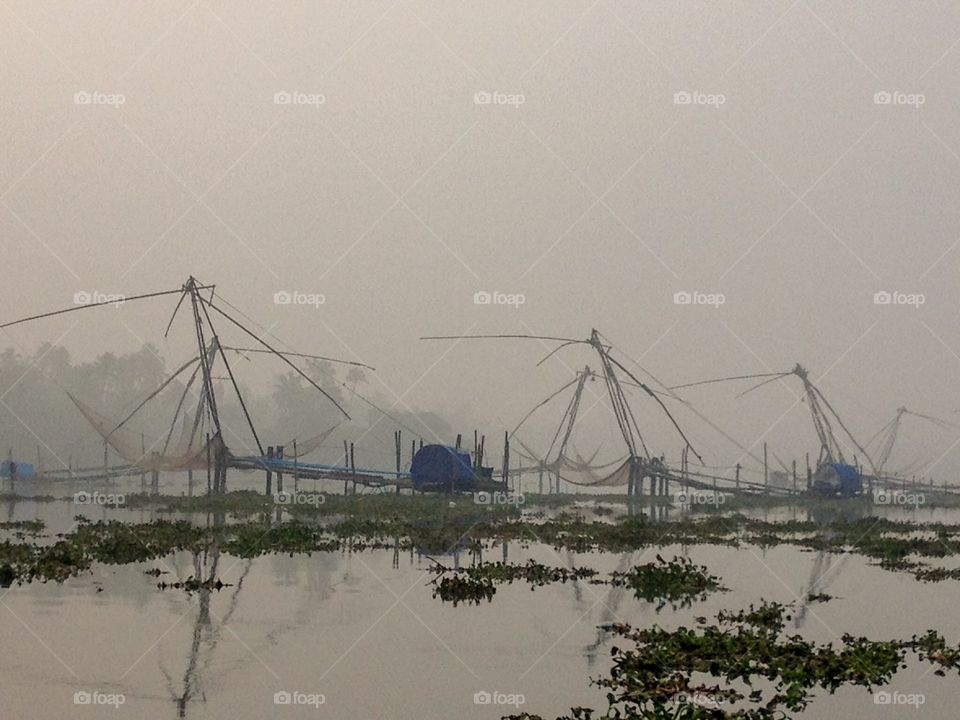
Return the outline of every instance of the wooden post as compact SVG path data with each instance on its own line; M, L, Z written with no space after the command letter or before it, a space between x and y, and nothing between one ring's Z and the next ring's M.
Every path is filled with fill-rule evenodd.
M396 469L397 474L396 477L397 482L396 485L396 494L400 494L400 490L399 475L401 471L401 430L396 430L395 435Z
M352 441L350 444L350 465L352 476L353 474L352 492L355 496L356 492L356 472L354 450L354 444Z
M543 496L543 467L541 466L539 470L538 489L538 494Z
M277 488L278 492L283 492L283 476L278 467L277 476ZM284 446L276 446L275 456L277 460L282 461L284 458Z
M763 449L764 480L764 488L766 493L768 486L769 475L768 472L768 453L767 444L764 440Z
M293 451L294 455L293 459L294 463L294 471L293 475L294 479L294 491L298 493L299 487L298 460L297 441L295 438L293 441Z
M188 496L191 497L193 496L193 469L189 467L187 471L188 477Z
M270 497L273 494L272 473L271 467L268 463L266 473L266 483L265 494ZM274 446L268 446L267 451L267 461L269 462L273 460L275 452Z
M810 460L809 453L806 453L805 459L806 465L807 491L811 488L812 476L812 470L810 464Z
M206 445L207 477L207 495L209 496L211 493L211 467L210 444L210 434L206 432Z
M350 454L349 450L348 441L344 439L344 450L345 454L344 459L344 469L349 471L350 465ZM349 480L345 479L344 482L344 495L347 495L349 491Z
M738 462L735 468L735 485L738 490L740 486L740 478L741 466Z
M510 456L509 435L505 430L504 437L503 482L505 490L509 490L509 474Z
M459 449L461 448L462 439L462 435L458 433L456 439L456 448ZM422 444L422 440L421 438L421 442Z
M159 470L153 469L151 472L151 495L159 495ZM151 453L155 459L159 454L156 450Z
M798 479L797 472L797 463L795 458L792 463L793 488L793 493L796 494L797 492L797 483Z

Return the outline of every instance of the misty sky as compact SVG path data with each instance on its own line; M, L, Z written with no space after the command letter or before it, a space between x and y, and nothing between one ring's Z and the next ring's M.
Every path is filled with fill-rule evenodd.
M858 437L865 442L903 406L959 423L960 197L960 4L944 2L628 2L621 0L464 3L438 0L252 3L243 1L121 3L3 0L0 4L0 237L4 255L3 320L71 305L76 293L125 293L176 288L193 273L297 350L362 360L378 368L366 387L383 405L437 411L466 433L476 427L497 436L594 358L586 348L571 346L536 368L553 345L527 341L420 342L422 334L529 333L585 338L596 326L628 357L667 384L804 365ZM88 311L5 330L0 343L29 352L44 341L59 342L81 359L156 341L172 368L194 353L188 327L161 339L175 298ZM749 384L689 389L684 397L747 446L766 440L786 460L818 449L796 377L735 399ZM893 466L927 458L937 479L955 479L960 467L960 432L907 422ZM653 404L638 397L635 411L653 449L676 458L682 444ZM680 415L709 466L731 465L743 454L690 415ZM583 449L619 452L615 427L600 403ZM474 304L478 291L522 296L523 304ZM549 437L563 403L531 426L532 438ZM323 304L276 304L275 293L323 296Z

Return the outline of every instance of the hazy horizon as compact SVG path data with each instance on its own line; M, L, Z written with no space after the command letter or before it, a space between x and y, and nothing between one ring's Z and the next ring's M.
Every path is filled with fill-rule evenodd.
M8 261L2 322L71 305L77 293L125 294L177 288L193 274L296 350L373 364L363 391L395 412L435 412L455 432L482 431L497 441L535 405L597 357L584 346L568 347L536 367L556 344L521 341L423 342L420 336L509 333L585 338L597 327L624 355L667 385L805 366L858 439L866 443L902 406L954 423L960 400L948 388L960 365L957 272L960 266L960 113L952 100L960 66L960 7L932 4L788 2L700 4L601 2L526 2L503 7L413 1L298 4L268 10L251 3L161 2L143 6L93 7L19 1L3 3L0 128L0 235ZM161 338L177 298L171 297L43 320L3 330L2 346L30 354L44 342L64 346L79 362L155 343L169 370L195 354L188 326ZM736 399L750 384L692 387L682 395L737 440L756 451L764 440L787 463L819 448L795 377ZM960 430L906 421L890 469L919 461L926 475L954 482L960 470ZM635 409L652 450L676 460L683 443L654 404L637 394ZM744 454L690 414L679 418L710 467L728 467ZM594 412L584 429L583 452L620 453L610 412ZM560 399L529 427L531 441L546 446L564 408ZM276 371L247 363L237 371L250 391L268 395ZM0 439L28 409L3 406ZM276 293L323 296L317 304L276 303ZM475 304L477 292L498 293L507 303ZM223 326L224 341L243 341Z

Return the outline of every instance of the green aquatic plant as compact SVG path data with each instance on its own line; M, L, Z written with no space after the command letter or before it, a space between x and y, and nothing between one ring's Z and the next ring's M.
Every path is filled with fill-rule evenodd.
M658 611L669 603L674 608L681 606L688 606L696 599L704 600L710 592L726 589L720 584L720 578L710 574L705 566L697 566L689 558L676 557L669 561L664 560L658 553L655 562L636 566L625 572L616 572L611 575L611 583L615 586L625 586L633 589L636 597L651 602L658 602Z
M888 684L896 672L904 668L908 652L936 667L935 675L960 667L960 649L948 646L942 636L934 630L907 640L876 640L844 634L837 643L820 644L784 634L790 608L773 602L744 610L719 612L713 624L700 617L694 627L681 626L672 632L658 627L636 628L624 623L603 626L627 645L612 647L612 667L608 675L593 682L607 691L608 707L605 713L579 707L557 720L663 720L667 718L749 720L770 720L789 717L808 708L818 687L832 694L844 686L860 686L870 690ZM534 720L540 716L527 713L509 716L514 720Z

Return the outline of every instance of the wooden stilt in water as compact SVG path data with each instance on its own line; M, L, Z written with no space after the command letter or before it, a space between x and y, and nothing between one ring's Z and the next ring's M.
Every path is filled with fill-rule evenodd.
M354 451L354 444L352 441L350 444L350 464L351 472L353 476L352 488L352 492L355 496L357 487L356 478L356 471Z
M347 471L350 467L350 454L348 442L347 440L344 440L344 467ZM344 482L344 495L346 496L349 492L349 480L345 479Z
M283 493L283 475L278 469L277 476L277 491ZM276 451L276 460L284 460L284 446L277 446Z
M210 435L208 432L206 435L206 452L207 474L207 495L209 496L211 493L211 466L210 443Z
M504 436L503 470L503 482L505 491L509 489L510 446L509 441L509 434L505 431Z
M767 444L764 440L763 449L763 455L764 477L764 489L766 493L768 486L769 475L768 470L768 453Z
M299 487L298 460L297 442L295 438L293 441L294 465L294 471L293 475L294 479L294 491L298 493Z
M268 496L272 496L273 492L273 481L272 483L273 475L272 470L269 464L268 464L265 475L266 475L266 481L265 494ZM274 446L267 446L267 459L268 463L273 460L275 452Z
M400 494L399 474L401 470L401 431L397 430L395 433L395 444L397 481L395 493Z

